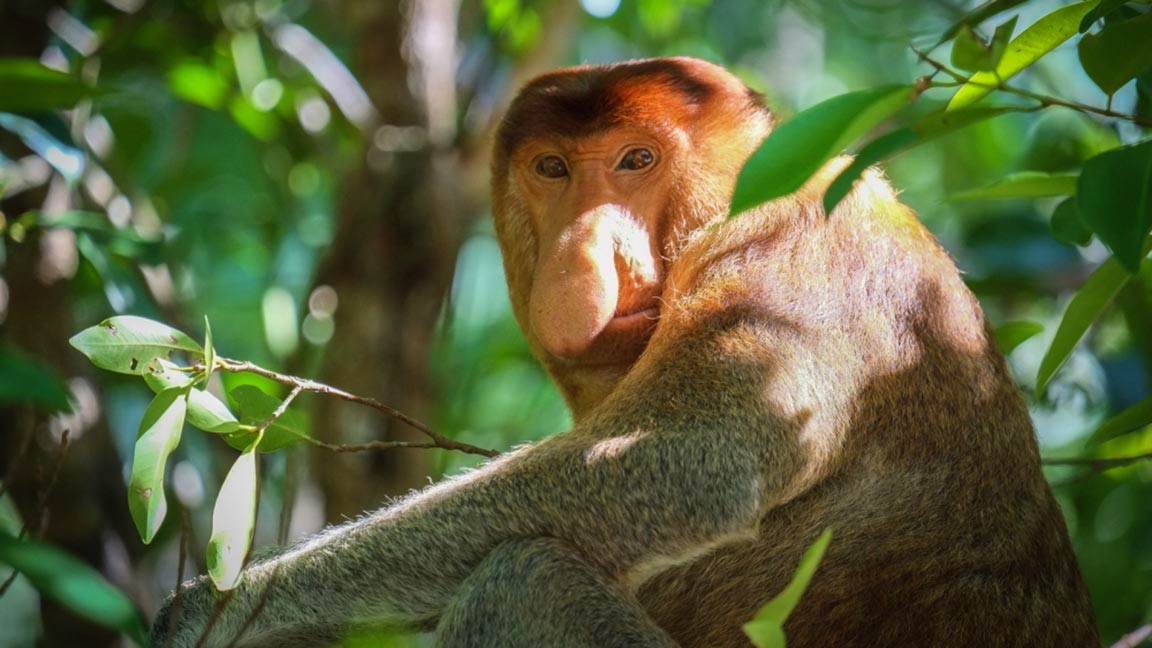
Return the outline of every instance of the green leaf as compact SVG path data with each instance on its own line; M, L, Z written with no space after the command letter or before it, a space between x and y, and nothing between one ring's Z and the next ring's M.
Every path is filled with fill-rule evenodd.
M1009 79L1034 63L1076 33L1081 20L1100 0L1088 0L1058 9L1041 18L1009 43L1003 56L994 70L977 72L958 90L949 103L948 110L956 110L969 105L989 94L1002 82Z
M129 510L144 544L150 543L166 516L167 504L164 489L164 478L167 459L179 443L184 422L187 404L187 388L172 388L163 391L156 395L145 411L139 430L134 452L128 491Z
M1032 171L1027 171L1012 174L989 185L950 195L949 200L1034 198L1072 195L1076 193L1078 175L1074 173L1047 173Z
M1095 445L1132 432L1140 430L1152 424L1152 398L1148 398L1134 404L1118 414L1104 421L1093 434L1089 441L1089 445Z
M204 353L198 344L182 332L155 321L135 316L117 316L108 319L73 336L69 341L72 346L88 357L93 364L106 370L133 375L143 375L151 361L156 358L171 359L172 352L185 352L196 355Z
M817 569L832 538L832 530L827 528L806 551L801 560L792 580L783 591L762 607L750 623L743 625L744 631L758 648L769 646L783 646L783 624L796 606L809 584ZM773 628L779 629L778 635Z
M957 33L952 49L951 60L954 66L971 72L994 69L1002 58L1019 17L1015 16L997 27L990 42L986 43L981 39L969 25L962 25Z
M166 389L177 388L187 388L188 392L187 422L198 429L214 433L233 433L239 429L240 423L226 405L208 391L192 387L193 376L187 372L181 371L172 363L162 359L157 359L149 364L148 370L143 376L145 382L153 391L158 393Z
M1152 66L1152 12L1129 20L1109 23L1098 33L1087 33L1078 42L1078 51L1081 64L1088 75L1104 93L1110 96L1137 76Z
M796 191L826 162L877 124L908 103L911 97L911 88L907 86L886 86L834 97L801 112L776 128L752 155L739 175L732 200L730 214L734 215L767 201Z
M258 463L255 449L251 448L240 455L230 470L222 485L213 510L212 531L207 550L208 573L219 591L225 591L234 588L239 582L245 558L249 550L255 525L258 487Z
M942 35L938 42L930 49L934 49L940 45L955 37L963 26L973 27L994 16L1023 3L1027 0L991 0L982 4L963 16L949 27Z
M1016 321L1005 323L997 327L994 332L997 343L1003 353L1007 355L1022 343L1043 331L1043 326L1039 323L1028 321Z
M17 538L5 531L0 531L0 562L6 563L25 576L38 591L62 606L97 624L123 633L139 646L146 645L144 624L135 606L126 595L110 583L92 567L54 546L33 540Z
M231 91L229 83L213 68L194 61L188 61L173 66L169 73L169 87L174 95L192 103L211 109L220 109Z
M210 324L207 315L204 316L205 326L204 359L205 370L204 384L207 385L211 378L214 370L216 357Z
M33 210L22 214L16 222L30 229L36 227L68 229L88 234L108 252L119 256L157 264L163 261L164 244L162 240L145 237L130 229L117 228L108 219L107 215L97 212L74 210L51 214Z
M1109 258L1091 274L1077 293L1070 301L1051 344L1041 362L1037 378L1036 395L1042 395L1049 381L1066 359L1093 322L1099 317L1131 277L1115 258Z
M0 58L0 112L32 112L72 108L82 99L100 94L100 90L85 83L75 76L49 68L34 59Z
M870 166L890 157L900 151L909 149L972 124L1011 112L1019 112L1017 107L988 107L950 112L941 111L927 115L911 126L899 129L878 137L861 148L850 165L843 170L831 184L826 192L824 200L825 214L831 214L839 203L850 191L855 180Z
M0 403L28 404L51 412L60 411L72 411L70 391L55 372L41 363L26 357L12 349L0 347Z
M1128 270L1135 273L1145 255L1145 243L1152 226L1152 139L1136 145L1117 148L1095 156L1085 162L1078 184L1077 207L1081 221L1085 224Z
M1081 221L1076 206L1076 201L1074 197L1070 197L1061 202L1054 210L1050 219L1050 228L1054 237L1059 241L1073 245L1084 246L1090 243L1092 236L1091 230Z
M259 451L270 452L308 440L306 421L296 410L288 409L275 419L264 432L259 443ZM281 404L281 400L264 392L254 385L240 385L230 392L231 397L235 400L240 412L240 419L243 424L255 426L262 425ZM256 439L257 433L245 431L229 435L225 440L234 448L245 449Z
M1091 28L1092 24L1115 11L1128 2L1128 0L1102 0L1098 5L1083 18L1078 28L1079 33L1085 33Z

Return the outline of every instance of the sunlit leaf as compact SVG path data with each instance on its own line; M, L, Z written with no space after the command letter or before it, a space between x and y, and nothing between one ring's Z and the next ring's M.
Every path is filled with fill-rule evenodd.
M213 68L197 62L190 61L175 65L169 71L169 86L174 95L193 103L212 109L220 109L231 90L229 83Z
M1022 343L1043 331L1043 326L1039 323L1028 321L1018 321L1005 323L995 328L995 338L1000 349L1006 356Z
M128 490L129 508L139 534L145 543L150 543L166 516L167 504L164 489L165 470L168 457L179 443L186 413L187 391L181 388L171 388L157 394L147 408L141 421L133 455L133 460Z
M1080 175L1077 193L1077 209L1081 220L1129 271L1135 272L1145 254L1144 246L1152 226L1152 139L1136 145L1123 147L1104 152L1087 160Z
M205 326L204 358L205 372L204 383L206 386L211 379L215 366L216 356L213 341L211 327L207 315L204 316Z
M1078 246L1085 246L1091 241L1092 232L1080 219L1076 206L1076 199L1070 197L1061 202L1054 210L1050 219L1050 228L1054 237L1059 241Z
M0 562L7 564L25 576L40 593L79 615L97 624L123 633L138 645L145 646L145 626L136 608L127 596L86 563L51 545L30 539L18 539L7 532L0 530Z
M1026 29L1008 44L1006 51L994 70L977 72L958 90L949 103L948 110L956 110L969 105L990 93L1002 82L1009 79L1034 63L1056 47L1077 33L1080 22L1089 11L1096 6L1099 0L1088 0L1058 9L1048 14Z
M143 376L144 380L153 391L158 393L166 389L177 388L188 388L187 422L196 428L215 433L233 433L241 426L239 422L226 405L208 391L190 386L193 380L192 374L180 370L172 363L158 358L149 364L149 369Z
M95 96L101 91L72 75L49 68L34 59L0 58L0 112L30 112L71 108L84 98Z
M131 229L117 228L108 220L108 216L102 213L79 210L72 210L49 214L38 211L25 212L17 221L25 227L63 228L86 233L108 253L149 263L159 263L162 259L164 247L162 239L145 237Z
M144 374L149 363L156 358L171 359L173 352L185 352L193 354L202 354L202 350L198 344L182 332L155 321L135 316L117 316L108 319L75 335L68 341L72 346L84 354L98 367L115 372L136 375Z
M11 349L0 347L0 403L27 404L49 411L71 411L70 391L58 375L48 367Z
M1078 175L1074 173L1047 173L1031 171L1026 171L1013 174L989 185L950 195L949 200L1000 199L1033 198L1056 196L1069 196L1076 193Z
M816 571L832 538L832 530L827 528L806 551L791 581L784 590L761 608L751 622L743 626L745 633L758 648L765 648L769 646L783 646L783 625L801 599Z
M972 124L1011 112L1019 112L1015 107L988 107L949 112L936 112L923 117L911 126L899 129L878 137L861 148L850 165L843 170L831 184L826 192L824 200L825 214L831 214L840 201L850 192L853 184L868 167L890 157L898 152L909 149Z
M1134 404L1118 414L1104 421L1097 429L1089 440L1089 444L1098 444L1129 433L1140 430L1152 424L1152 398L1148 398Z
M740 173L733 196L730 213L734 215L767 201L796 191L826 162L877 124L908 103L911 97L911 89L906 86L886 86L880 88L850 93L834 97L803 111L774 129L770 135L752 155Z
M289 408L274 420L264 432L260 441L259 450L263 452L270 452L308 440L307 423L298 411ZM267 394L254 385L240 385L230 392L239 409L241 422L248 425L258 426L264 424L283 401L275 397ZM237 432L226 437L226 441L234 448L245 449L256 439L256 432Z
M1064 362L1091 325L1103 312L1131 277L1115 258L1109 258L1091 274L1069 303L1050 346L1041 362L1037 378L1036 395L1042 395L1050 379Z
M231 468L222 485L213 510L212 521L212 531L207 550L207 563L209 575L219 590L223 591L232 589L238 584L255 525L258 487L258 467L257 454L254 448L241 454Z
M1086 73L1105 94L1111 95L1146 70L1152 67L1152 12L1126 21L1107 23L1100 32L1085 34L1078 43L1079 59Z

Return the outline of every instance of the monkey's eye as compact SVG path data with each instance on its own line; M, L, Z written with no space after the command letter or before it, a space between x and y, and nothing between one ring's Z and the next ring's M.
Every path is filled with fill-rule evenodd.
M628 151L621 160L617 168L619 170L639 170L649 166L655 161L655 156L648 148L636 148Z
M560 158L556 156L546 156L539 159L536 163L535 170L538 175L548 178L561 178L568 175L568 170L564 161Z

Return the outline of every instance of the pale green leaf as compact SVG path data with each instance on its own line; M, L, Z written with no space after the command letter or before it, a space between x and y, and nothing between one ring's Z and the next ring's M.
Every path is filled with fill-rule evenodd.
M948 110L956 110L971 104L987 95L999 86L1001 82L1006 81L1032 64L1077 33L1080 21L1098 4L1099 0L1087 0L1055 10L1037 21L1009 43L1003 56L994 70L977 72L958 90L949 103Z
M212 521L212 531L207 550L207 562L209 575L219 590L223 591L232 589L238 584L250 545L256 518L258 486L258 463L255 449L251 448L239 456L223 482L213 510Z
M753 620L769 620L777 622L781 627L801 599L816 571L832 538L832 529L826 529L806 551L803 555L791 582L787 585L783 591L763 606Z
M215 433L235 433L240 426L239 422L226 405L208 391L190 386L193 378L190 373L179 370L176 365L165 360L158 359L149 364L149 369L143 376L145 383L156 393L175 387L189 388L187 416L187 422L198 429Z
M732 200L730 213L734 215L773 199L796 191L825 163L854 141L909 102L913 93L909 86L885 86L834 97L801 112L777 127L751 156L739 175Z
M135 445L128 491L129 509L139 534L145 544L150 543L166 515L167 505L164 487L164 479L167 459L179 443L187 407L187 388L171 388L158 393L144 412Z
M756 620L746 623L742 628L745 634L756 648L786 648L786 639L782 625L772 620Z
M182 332L155 321L135 316L116 316L103 321L99 325L87 328L71 338L69 343L89 358L92 363L101 368L115 372L136 375L143 375L151 361L156 358L171 359L174 352L183 352L195 355L204 353L199 345Z
M29 539L18 539L7 532L0 530L0 560L25 576L40 593L79 615L97 624L123 633L140 646L146 645L146 631L139 613L129 598L88 564L49 544Z
M1068 196L1076 194L1078 173L1047 173L1032 171L1026 171L1009 175L989 185L960 192L949 197L950 200L1035 198L1057 196Z
M1041 362L1037 379L1036 394L1042 395L1050 379L1064 362L1091 325L1103 312L1127 282L1131 276L1115 258L1109 258L1091 274L1069 304L1065 312L1051 344Z
M204 362L206 370L205 373L204 384L207 385L211 378L215 367L216 356L215 352L210 324L207 315L204 316L205 328L204 357Z

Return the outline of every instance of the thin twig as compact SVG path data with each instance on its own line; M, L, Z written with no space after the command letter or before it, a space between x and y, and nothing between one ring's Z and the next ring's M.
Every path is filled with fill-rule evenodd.
M163 647L168 648L174 637L175 631L183 615L182 600L184 575L186 568L186 561L190 522L190 516L187 508L182 508L181 529L179 552L177 581L167 623L166 637Z
M206 642L212 630L219 621L224 610L231 602L235 594L235 590L227 590L215 605L206 625L201 632L194 648L201 648L206 645Z
M429 438L432 442L422 444L406 442L378 441L354 445L333 445L309 439L311 443L338 452L353 452L374 449L413 448L440 448L491 457L499 456L499 452L450 439L436 432L424 423L398 410L373 399L355 395L340 389L308 379L272 371L246 361L239 361L218 357L217 362L220 369L233 373L247 372L261 376L292 388L294 392L289 396L293 398L298 391L305 391L327 395L375 409L405 423L419 431ZM279 414L275 412L273 418Z
M274 567L256 604L239 629L230 641L224 648L234 648L266 606L271 595L279 573L282 563L277 563Z
M36 535L47 525L47 501L57 482L69 445L69 429L65 429L62 433L59 447L53 463L52 471L47 482L37 495L36 509L33 513L36 517L29 521L25 521L17 535L17 541L29 535ZM4 595L12 585L20 572L15 569L0 585L0 598Z
M967 84L971 83L976 86L993 90L999 90L1037 101L1041 107L1058 106L1111 118L1127 121L1146 127L1152 127L1152 120L1138 115L1118 112L1113 110L1076 102L1069 101L1053 96L1033 92L1009 85L1001 80L996 83L985 83L973 82L972 78L954 70L919 49L912 47L913 51L920 60L930 65L938 71L947 74L957 81Z
M1070 477L1052 482L1052 487L1062 487L1082 481L1097 474L1113 468L1122 467L1143 461L1152 459L1152 452L1137 455L1122 457L1099 458L1087 457L1055 458L1047 458L1043 460L1044 465L1053 466L1078 466L1086 468Z
M1110 647L1112 648L1134 648L1142 643L1152 636L1152 624L1147 624L1125 635L1119 640Z

